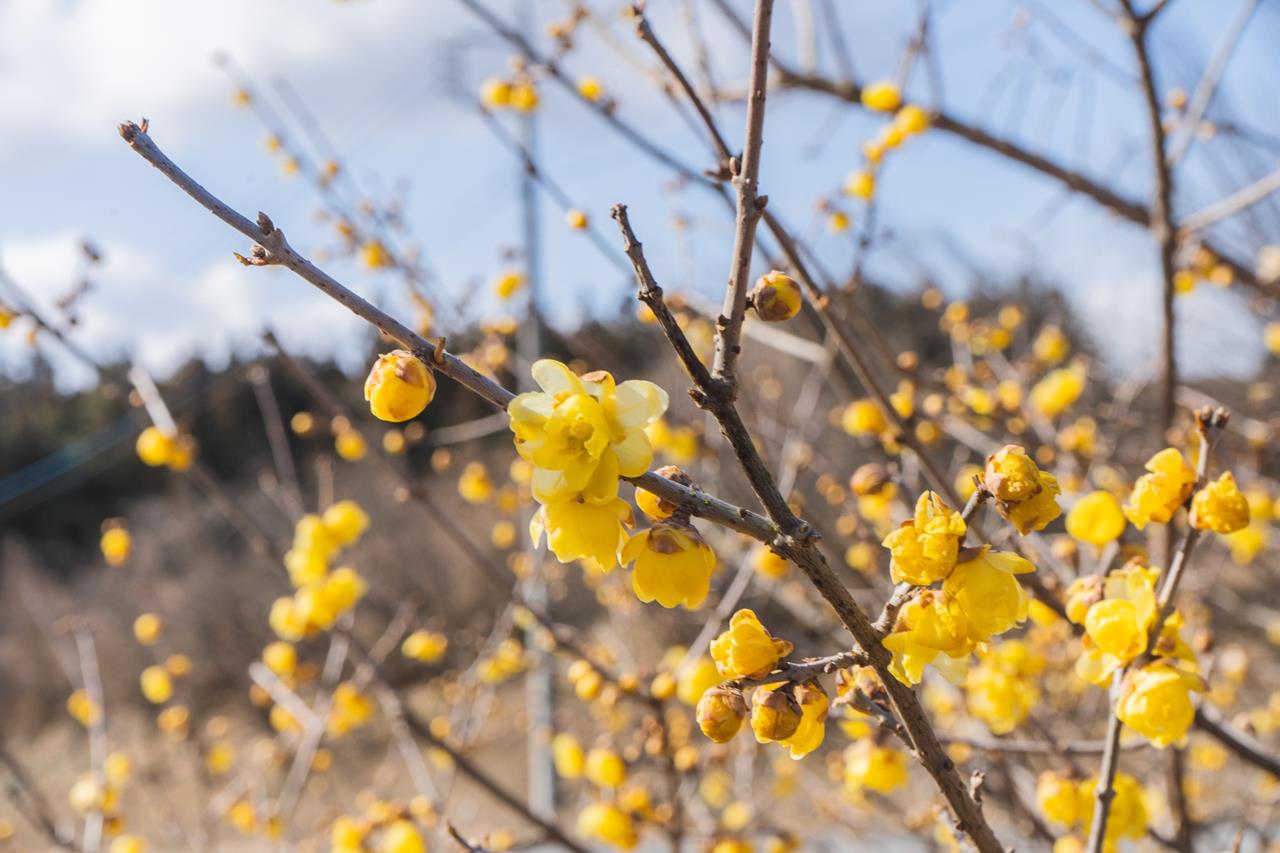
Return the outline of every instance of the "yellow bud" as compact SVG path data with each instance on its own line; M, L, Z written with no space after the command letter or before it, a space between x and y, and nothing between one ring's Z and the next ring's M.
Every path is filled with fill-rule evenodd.
M861 92L861 101L866 108L878 112L892 112L898 109L901 102L901 96L898 86L890 80L880 80L864 86Z
M718 743L726 743L736 735L747 715L747 706L741 690L735 687L721 685L707 690L696 705L696 719L703 733L712 741Z
M157 641L161 633L163 625L159 616L153 613L144 613L137 617L134 622L133 629L136 640L144 646L150 646Z
M405 350L395 350L379 357L367 378L364 388L365 399L369 402L372 413L381 420L393 422L403 422L419 415L431 401L435 393L436 383L431 371L417 358Z
M779 322L791 319L798 313L803 302L803 295L799 285L790 277L781 272L775 270L760 277L748 295L749 304L753 307L759 317L767 322Z
M802 720L802 708L793 694L786 690L773 690L755 689L752 699L751 726L758 742L779 741L785 740L795 734Z

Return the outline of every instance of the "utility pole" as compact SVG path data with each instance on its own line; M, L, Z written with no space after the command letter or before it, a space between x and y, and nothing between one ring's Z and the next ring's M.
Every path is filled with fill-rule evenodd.
M537 639L538 629L532 625L526 632L526 647L533 660L526 676L528 727L527 752L528 774L528 805L533 813L544 819L554 820L556 808L556 780L550 747L554 718L554 668L551 651L541 646ZM541 290L541 248L539 192L532 168L537 156L539 109L525 111L520 118L521 139L530 162L519 161L519 179L525 271L527 315L518 330L517 351L523 366L518 370L524 391L534 388L526 369L542 354L542 336L539 297ZM526 545L530 576L523 582L525 599L542 613L547 611L547 587L543 573L544 549ZM517 0L519 25L526 38L535 38L535 24L531 0Z

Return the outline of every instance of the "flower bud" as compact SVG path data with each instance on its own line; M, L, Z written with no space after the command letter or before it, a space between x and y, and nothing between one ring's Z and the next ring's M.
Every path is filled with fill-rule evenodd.
M763 742L785 740L795 734L802 720L802 709L794 695L786 689L776 690L756 689L753 694L753 704L751 716L751 727L758 741Z
M431 371L417 358L405 350L395 350L379 357L366 380L364 393L373 414L380 419L392 422L403 422L419 415L431 401L435 393L436 383Z
M1041 491L1038 467L1021 446L1011 444L1003 447L996 453L988 457L985 473L985 486L998 501L1013 502L1026 500Z
M793 279L781 272L774 270L760 277L748 295L748 299L759 317L766 322L779 322L791 319L798 313L803 302L803 296L800 287Z
M720 685L706 691L696 706L696 719L703 733L715 743L725 743L731 740L740 729L747 714L747 707L741 690L732 686Z

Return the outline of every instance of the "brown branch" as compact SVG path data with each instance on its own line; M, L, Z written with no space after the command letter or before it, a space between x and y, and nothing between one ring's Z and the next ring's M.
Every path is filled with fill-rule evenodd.
M224 203L189 176L159 149L143 128L131 121L120 126L121 135L138 154L219 219L258 244L246 260L251 265L279 265L287 268L409 350L429 367L447 376L496 407L504 409L515 396L513 392L475 370L440 345L431 342L350 290L294 250L266 215L260 214L259 223L254 223ZM629 481L701 517L765 542L771 542L778 534L777 526L768 519L696 489L690 489L650 472Z
M722 312L717 321L713 373L719 393L731 401L736 394L737 384L734 369L740 350L741 329L745 316L756 227L768 198L759 195L759 171L762 151L773 0L757 0L753 23L747 124L741 161L729 159L729 168L737 195L737 201L732 262ZM707 386L704 390L709 393L714 389ZM704 119L711 118L704 110Z
M1096 802L1087 849L1088 853L1100 853L1104 845L1106 827L1114 794L1113 785L1118 763L1119 743L1122 726L1117 711L1124 675L1134 663L1129 664L1116 670L1110 692L1108 724L1096 792ZM1200 529L1190 525L1162 581L1157 597L1157 608L1154 621L1150 626L1144 659L1152 656L1167 617L1171 611L1173 598L1191 554L1200 538ZM1216 432L1225 425L1227 418L1225 410L1211 410L1207 408L1196 415L1200 442L1196 479L1192 492L1200 488L1206 480L1212 448L1211 432Z
M713 386L699 386L690 391L696 402L712 414L719 423L753 489L780 533L770 544L774 550L797 565L837 615L883 683L893 710L915 755L926 768L946 798L959 825L982 853L993 853L1004 850L983 814L981 804L975 799L937 737L916 694L889 673L890 653L881 645L879 632L829 565L816 543L816 533L811 525L794 514L760 456L732 400L715 394ZM614 209L634 264L640 293L651 293L656 284L638 242L629 230L624 207ZM649 303L656 313L669 311L660 299L654 298ZM689 370L695 386L706 371ZM671 341L679 353L681 334ZM662 323L664 329L674 326L674 319Z
M1162 287L1161 411L1163 428L1167 430L1173 423L1176 410L1175 395L1178 375L1176 359L1176 320L1174 308L1177 241L1177 232L1173 219L1173 174L1166 152L1166 137L1160 98L1148 45L1149 21L1136 14L1131 0L1121 0L1125 13L1124 23L1139 67L1142 91L1148 119L1154 186L1148 226L1158 246Z
M632 6L632 13L636 18L636 29L638 37L650 46L664 66L673 76L701 119L721 160L720 166L726 173L733 155L717 127L714 119L702 98L698 94L680 67L657 37L640 7Z

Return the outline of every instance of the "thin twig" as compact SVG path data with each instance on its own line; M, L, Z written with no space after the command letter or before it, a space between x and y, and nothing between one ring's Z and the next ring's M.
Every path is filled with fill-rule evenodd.
M734 368L741 350L740 339L746 308L756 228L767 199L759 194L759 172L762 152L773 0L756 0L753 23L747 124L741 160L730 159L729 168L737 195L737 201L732 262L722 312L718 318L713 365L713 375L718 392L731 401L735 395L737 386ZM709 392L713 389L709 386L702 390Z

